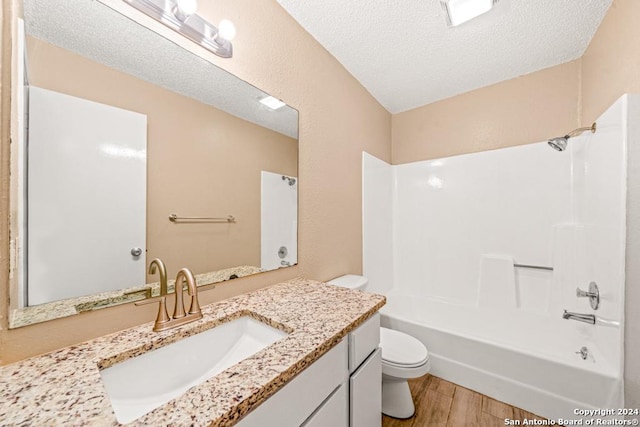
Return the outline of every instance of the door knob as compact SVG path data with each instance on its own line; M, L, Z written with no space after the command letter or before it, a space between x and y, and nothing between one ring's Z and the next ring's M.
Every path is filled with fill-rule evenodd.
M285 246L281 246L278 251L278 255L281 259L285 258L288 254L288 251L286 247Z

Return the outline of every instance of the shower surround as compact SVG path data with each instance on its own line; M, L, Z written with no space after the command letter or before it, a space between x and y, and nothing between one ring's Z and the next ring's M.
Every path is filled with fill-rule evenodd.
M297 264L297 209L298 205L297 197L298 183L297 178L261 170L261 233L261 247L260 251L261 257L261 270L268 271Z
M576 417L574 408L617 408L623 406L623 362L627 161L627 141L637 141L640 133L628 114L640 111L640 96L624 95L597 120L597 132L571 138L566 151L557 153L544 142L516 147L393 166L363 152L363 271L370 280L369 290L386 294L389 303L382 311L384 325L410 333L425 343L431 354L433 374L552 419ZM592 310L587 298L576 298L576 287L586 290L592 280L599 284L601 299L599 310ZM561 319L563 310L596 315L596 325ZM546 267L538 270L517 265ZM586 346L586 360L579 351Z

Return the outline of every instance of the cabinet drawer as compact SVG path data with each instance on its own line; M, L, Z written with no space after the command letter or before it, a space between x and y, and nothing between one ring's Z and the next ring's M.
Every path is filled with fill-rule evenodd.
M346 383L340 386L322 405L303 425L303 427L349 427L349 401L348 388Z
M380 314L378 312L355 330L349 334L349 372L353 373L368 356L379 346L380 338Z
M327 353L307 368L239 422L238 426L246 427L251 426L266 427L300 426L322 403L338 386L346 381L348 375L347 364L347 341L343 340Z
M382 386L381 349L378 348L358 369L350 378L350 427L380 427L382 415L381 410Z

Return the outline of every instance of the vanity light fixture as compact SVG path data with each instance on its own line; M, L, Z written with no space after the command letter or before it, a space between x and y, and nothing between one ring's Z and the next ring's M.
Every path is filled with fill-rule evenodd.
M231 41L235 35L235 28L232 22L227 20L220 21L220 29L197 15L197 0L123 0L140 11L217 55L224 58L231 58L233 54Z
M473 19L491 10L499 0L441 0L441 4L444 10L448 25L454 27Z
M197 0L176 0L174 7L173 6L172 12L176 18L182 22L185 22L188 17L196 13L198 5L197 4Z
M260 103L273 110L276 110L285 106L287 104L276 98L271 96L268 96L259 100Z
M234 24L230 20L224 19L220 21L218 31L218 37L230 41L234 39L236 34L236 30Z

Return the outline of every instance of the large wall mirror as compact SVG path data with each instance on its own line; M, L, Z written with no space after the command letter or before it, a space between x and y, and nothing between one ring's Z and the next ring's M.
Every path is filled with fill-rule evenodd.
M158 294L158 276L148 274L149 261L159 257L164 261L171 279L181 267L191 268L200 286L297 264L298 112L287 105L273 110L259 102L269 95L95 0L24 0L24 24L16 47L19 87L14 89L14 137L12 143L12 249L15 256L11 288L11 328L141 299Z

